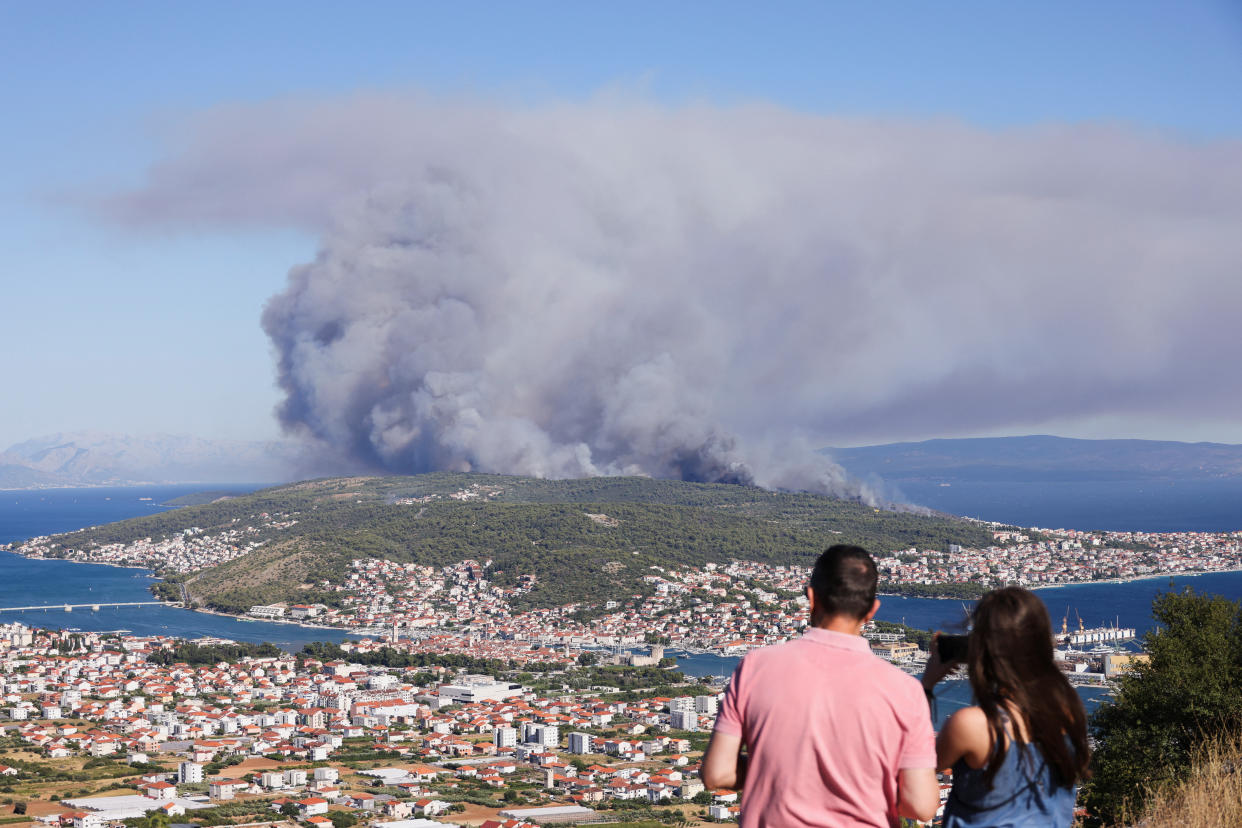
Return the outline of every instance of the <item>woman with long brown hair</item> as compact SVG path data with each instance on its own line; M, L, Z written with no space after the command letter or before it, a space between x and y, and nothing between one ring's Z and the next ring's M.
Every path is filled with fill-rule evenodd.
M1005 587L986 594L974 609L965 660L976 705L954 712L937 736L937 768L953 768L953 786L945 809L944 828L981 828L985 826L1072 826L1077 784L1086 777L1089 758L1085 713L1080 699L1053 659L1053 640L1049 615L1043 603L1032 592L1018 587ZM942 663L935 645L922 680L929 697L936 683L961 662Z

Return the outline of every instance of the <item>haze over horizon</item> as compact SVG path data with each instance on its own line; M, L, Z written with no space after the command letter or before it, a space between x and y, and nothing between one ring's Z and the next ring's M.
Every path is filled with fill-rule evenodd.
M1173 11L1157 3L1054 4L1038 12L970 5L931 11L790 4L783 11L644 6L634 16L548 5L517 20L498 10L488 22L443 9L382 4L347 14L326 5L266 6L243 33L229 25L238 9L190 5L179 13L125 4L53 26L48 11L9 9L4 64L27 84L6 94L20 126L0 142L31 161L0 195L14 274L12 340L30 345L5 364L17 404L0 416L0 444L54 431L186 432L209 438L264 439L278 435L270 412L328 463L408 471L453 468L556 476L631 472L852 493L852 483L809 449L938 437L1030 433L1242 442L1241 391L1227 379L1242 353L1232 317L1241 303L1242 117L1231 102L1242 75L1242 13L1207 1ZM92 125L87 146L61 137L73 121ZM783 44L779 53L764 50L763 31Z

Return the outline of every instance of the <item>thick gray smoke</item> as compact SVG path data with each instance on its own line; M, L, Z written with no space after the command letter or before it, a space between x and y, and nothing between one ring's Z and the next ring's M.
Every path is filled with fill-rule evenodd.
M262 318L278 354L282 422L360 463L400 471L468 469L552 476L634 473L869 495L809 448L838 441L1017 428L1058 418L1128 415L1190 419L1230 418L1242 402L1242 386L1229 380L1242 357L1235 316L1242 303L1242 148L1092 126L990 132L954 124L844 121L763 107L669 109L611 101L556 107L453 106L424 100L372 99L210 112L144 188L110 203L113 214L141 221L292 222L323 234L317 260L294 269Z
M764 389L745 390L726 380L753 336L743 329L761 323L773 302L766 274L714 286L701 284L702 275L724 265L718 239L680 249L681 219L615 211L614 197L591 178L548 180L518 155L511 175L476 182L468 170L431 169L422 177L372 189L330 236L318 261L293 271L287 291L271 300L262 321L280 356L279 376L287 395L280 419L366 463L397 471L478 470L556 477L637 474L864 495L834 464L805 447L741 442L720 416L734 406L755 406Z

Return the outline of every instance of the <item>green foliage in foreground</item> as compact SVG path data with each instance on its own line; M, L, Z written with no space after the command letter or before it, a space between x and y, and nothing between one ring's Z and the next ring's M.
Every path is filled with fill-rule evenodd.
M1145 635L1145 646L1152 660L1120 678L1116 701L1099 707L1091 725L1097 742L1093 777L1085 788L1085 801L1092 814L1105 825L1140 812L1144 801L1157 788L1187 778L1197 747L1211 736L1242 724L1242 604L1219 597L1197 594L1188 588L1184 592L1163 594L1154 601L1153 616L1162 625Z

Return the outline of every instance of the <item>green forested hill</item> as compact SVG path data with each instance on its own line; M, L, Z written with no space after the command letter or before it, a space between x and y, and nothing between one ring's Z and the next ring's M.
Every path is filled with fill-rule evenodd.
M255 537L267 543L253 553L185 579L195 600L233 611L269 601L324 599L314 584L321 580L338 581L352 559L370 557L437 565L473 558L494 560L493 577L503 585L528 572L538 576L538 585L523 601L542 606L632 593L650 565L697 565L741 559L782 563L806 563L832 542L858 543L878 553L911 547L942 548L949 543L981 547L992 539L981 527L955 518L890 511L816 495L776 493L749 487L631 478L603 478L555 481L498 476L437 473L412 477L355 478L309 481L68 534L55 539L62 549L88 549L98 544L171 537L190 527L211 531L265 523L264 514L297 521L292 527L263 529ZM478 497L461 501L447 497L471 487ZM427 502L401 502L435 496Z

